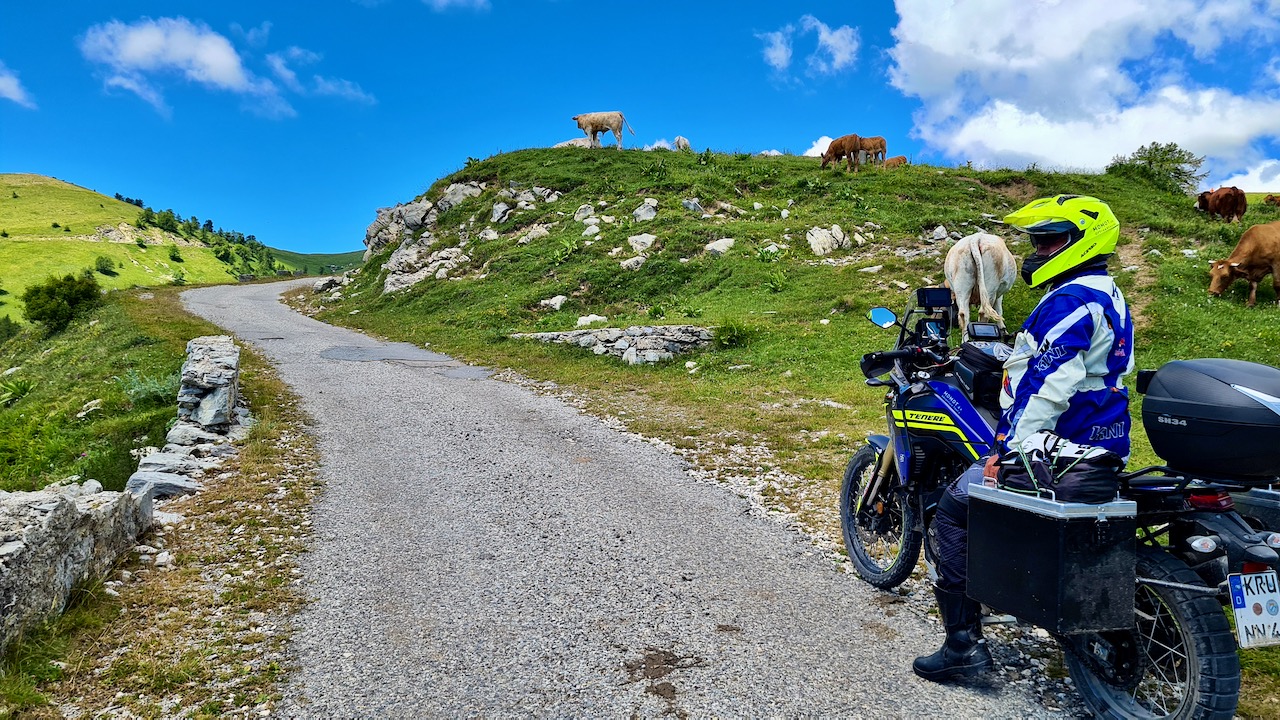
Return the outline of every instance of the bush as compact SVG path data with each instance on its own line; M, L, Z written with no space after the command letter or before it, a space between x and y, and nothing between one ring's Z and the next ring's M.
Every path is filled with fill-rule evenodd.
M139 237L135 239L135 243L140 249L146 250L147 244L144 238Z
M20 324L16 322L7 316L0 316L0 344L15 336L19 332L21 328Z
M744 348L750 345L754 332L752 328L736 320L725 320L714 329L713 338L714 345L718 349Z
M101 303L101 289L90 270L78 276L69 274L61 278L52 277L42 283L28 287L24 292L22 298L25 306L24 315L28 321L42 323L50 334L59 332L66 328L76 315Z
M175 269L173 275L172 284L176 286L182 286L186 284L185 275L181 269Z
M1197 173L1204 160L1204 156L1198 157L1174 143L1163 144L1154 142L1140 148L1128 157L1116 156L1106 168L1107 174L1143 181L1155 187L1171 193L1194 193L1200 183L1209 173Z
M114 261L110 257L99 255L95 260L95 268L98 273L109 276L115 276L116 274Z
M170 260L177 262L184 262L178 246L174 245L169 247L168 254Z

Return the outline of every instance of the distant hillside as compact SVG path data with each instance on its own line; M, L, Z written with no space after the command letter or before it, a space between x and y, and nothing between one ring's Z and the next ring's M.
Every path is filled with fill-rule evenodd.
M109 264L112 272L96 274L98 282L108 288L178 284L216 284L236 281L240 275L272 276L283 273L325 274L344 270L358 264L362 253L326 254L302 254L268 248L250 236L214 228L212 222L177 216L167 209L159 213L58 179L32 174L0 174L0 314L21 319L20 296L25 288L52 275L62 275ZM150 226L139 228L140 217L150 214Z

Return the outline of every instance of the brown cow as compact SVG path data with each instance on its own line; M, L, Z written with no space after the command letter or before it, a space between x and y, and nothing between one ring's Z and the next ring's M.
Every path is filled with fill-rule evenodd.
M908 164L906 157L901 155L888 158L884 161L883 166L886 169Z
M1252 226L1245 231L1230 256L1225 260L1214 261L1210 265L1210 282L1208 293L1214 296L1220 296L1238 279L1245 279L1251 284L1247 306L1255 306L1258 283L1268 274L1272 275L1273 286L1280 300L1280 221Z
M842 157L847 159L847 171L855 171L858 163L858 155L860 148L860 137L854 133L834 139L829 145L827 150L823 153L821 167L824 170L829 162L833 162L837 167Z
M1237 187L1223 187L1216 190L1202 192L1197 196L1196 209L1208 213L1210 217L1218 216L1230 223L1241 220L1247 209L1247 200L1244 192Z
M1269 205L1276 206L1280 206L1280 198L1275 195L1269 194L1264 198L1264 204Z
M868 162L872 164L880 163L884 162L887 148L885 138L881 136L861 137L859 148L866 152Z

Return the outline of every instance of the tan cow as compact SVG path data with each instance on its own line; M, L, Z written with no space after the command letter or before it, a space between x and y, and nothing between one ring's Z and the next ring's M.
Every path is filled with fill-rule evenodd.
M676 151L691 151L691 147L688 139L679 135L675 137L674 146Z
M612 132L617 142L617 148L622 149L622 138L621 133L624 123L634 137L635 133L620 111L584 113L570 118L577 122L578 127L584 131L591 142L591 147L601 147L597 136L605 131Z
M884 161L883 166L886 169L908 164L906 157L901 155L888 158Z
M971 305L979 305L979 316L995 321L1003 329L1005 325L1002 315L1002 298L1014 285L1017 274L1016 260L1001 238L987 233L979 232L960 239L948 251L944 265L945 276L958 308L959 321L963 337L967 338Z
M1268 274L1272 275L1273 287L1280 303L1280 221L1252 226L1243 233L1236 247L1227 259L1211 262L1209 294L1219 296L1239 278L1249 281L1250 291L1247 306L1255 306L1257 288L1261 280Z
M1268 194L1264 199L1263 203L1266 205L1280 206L1280 198L1273 194Z
M860 149L866 152L868 163L875 164L884 162L887 149L887 145L884 137L880 136L872 136L868 137L862 137L860 141Z
M833 162L837 167L842 157L847 159L847 171L856 171L856 166L859 162L858 155L860 148L860 137L854 133L837 138L832 141L822 156L821 168L825 169L829 162Z

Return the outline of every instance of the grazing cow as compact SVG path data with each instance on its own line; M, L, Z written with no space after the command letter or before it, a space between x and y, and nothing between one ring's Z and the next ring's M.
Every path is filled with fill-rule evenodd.
M908 164L906 157L901 155L888 158L884 161L883 166L886 169Z
M1269 194L1264 198L1264 204L1269 205L1276 206L1280 206L1280 197L1275 195Z
M868 162L872 164L880 163L884 163L887 146L885 138L881 136L873 136L869 137L862 137L860 141L860 149L866 152Z
M688 139L679 135L675 137L674 144L675 150L680 151L691 151L691 147Z
M605 131L612 132L617 142L617 148L622 149L622 138L621 133L624 123L634 137L634 131L626 121L622 113L617 111L609 112L596 112L577 115L571 117L590 139L592 147L601 147L597 136Z
M963 337L967 338L971 305L979 305L979 316L995 321L1003 329L1005 325L1002 315L1002 298L1014 285L1017 274L1016 260L1001 238L987 233L979 232L960 239L948 251L944 265L945 276L958 308L958 315Z
M860 137L854 133L834 139L822 156L821 169L825 168L829 162L834 162L837 167L842 158L847 158L847 171L855 171L858 163L858 155L860 148Z
M1196 209L1208 213L1210 217L1218 216L1230 223L1241 220L1247 209L1247 200L1244 192L1237 187L1223 187L1216 190L1202 192L1197 196Z
M1225 260L1214 261L1210 265L1210 277L1209 294L1219 296L1239 278L1249 281L1250 291L1247 306L1255 306L1257 288L1260 282L1266 275L1271 274L1278 301L1280 301L1280 221L1252 226L1245 231L1230 256Z

